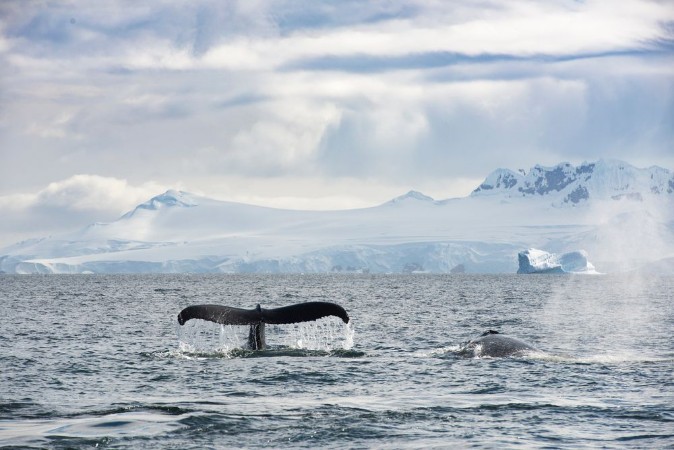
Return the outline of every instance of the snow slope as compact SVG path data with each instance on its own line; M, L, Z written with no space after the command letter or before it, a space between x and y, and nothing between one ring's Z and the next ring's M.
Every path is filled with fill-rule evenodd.
M111 223L96 223L69 234L22 242L0 250L0 270L10 273L155 272L448 272L461 264L466 272L515 272L518 267L518 252L533 247L560 254L583 247L601 273L655 266L674 257L674 174L662 168L638 169L618 161L601 161L574 167L567 163L549 168L537 166L524 174L501 169L492 173L469 197L438 201L414 191L375 207L341 211L309 211L283 210L215 200L177 191L169 191L153 198Z

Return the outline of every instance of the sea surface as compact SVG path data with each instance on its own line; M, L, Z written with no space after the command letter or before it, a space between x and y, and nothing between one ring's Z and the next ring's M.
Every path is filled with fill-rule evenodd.
M637 276L499 275L1 275L0 280L0 447L77 448L642 448L674 448L674 277ZM267 351L246 351L247 328L194 320L181 327L175 318L181 309L191 304L214 303L245 308L282 306L305 301L333 301L345 307L352 320L347 326L335 317L301 325L267 326ZM491 328L529 342L542 352L516 358L467 358L457 355L461 344Z

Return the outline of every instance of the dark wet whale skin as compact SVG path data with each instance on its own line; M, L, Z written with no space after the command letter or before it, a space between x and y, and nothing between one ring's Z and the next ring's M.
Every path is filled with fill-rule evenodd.
M528 343L514 337L499 333L498 331L488 330L481 335L462 346L458 353L462 356L469 357L513 357L522 356L532 352L540 351Z

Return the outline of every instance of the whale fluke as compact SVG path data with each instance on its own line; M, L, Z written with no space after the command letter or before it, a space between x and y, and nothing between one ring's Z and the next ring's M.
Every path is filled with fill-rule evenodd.
M188 306L179 313L178 318L179 325L182 325L189 320L194 319L200 319L222 324L237 325L252 325L260 322L260 312L256 309L250 310L219 305L208 304L196 305Z
M339 305L328 302L307 302L284 307L267 309L263 308L258 304L255 309L243 309L220 305L209 304L188 306L178 314L178 323L183 326L190 319L200 319L226 325L250 325L249 346L253 349L263 349L265 345L264 324L286 324L313 321L330 316L339 317L344 323L348 323L350 319L346 311Z
M284 307L267 309L258 306L254 309L244 309L210 304L189 306L181 311L178 316L178 322L182 325L190 319L201 319L221 324L232 325L253 325L261 322L271 324L287 324L312 321L329 316L337 316L345 323L349 323L349 317L346 311L339 305L327 302L307 302Z
M307 302L278 308L268 309L262 309L263 321L270 324L286 324L313 321L329 316L335 316L340 318L344 323L348 323L350 319L346 311L340 306L336 304L327 302Z

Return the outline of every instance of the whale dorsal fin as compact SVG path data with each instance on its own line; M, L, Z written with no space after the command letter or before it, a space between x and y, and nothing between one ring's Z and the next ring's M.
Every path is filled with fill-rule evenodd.
M255 309L250 310L210 304L189 306L181 311L178 316L178 322L182 325L190 319L200 319L227 325L252 325L260 323L279 324L286 324L312 321L329 316L339 317L343 322L348 323L349 319L347 312L339 305L327 302L307 302L284 307L267 309L263 308L258 304Z
M499 331L491 330L492 329L488 330L483 333L482 333L480 337L482 337L494 334L500 334L500 332Z

